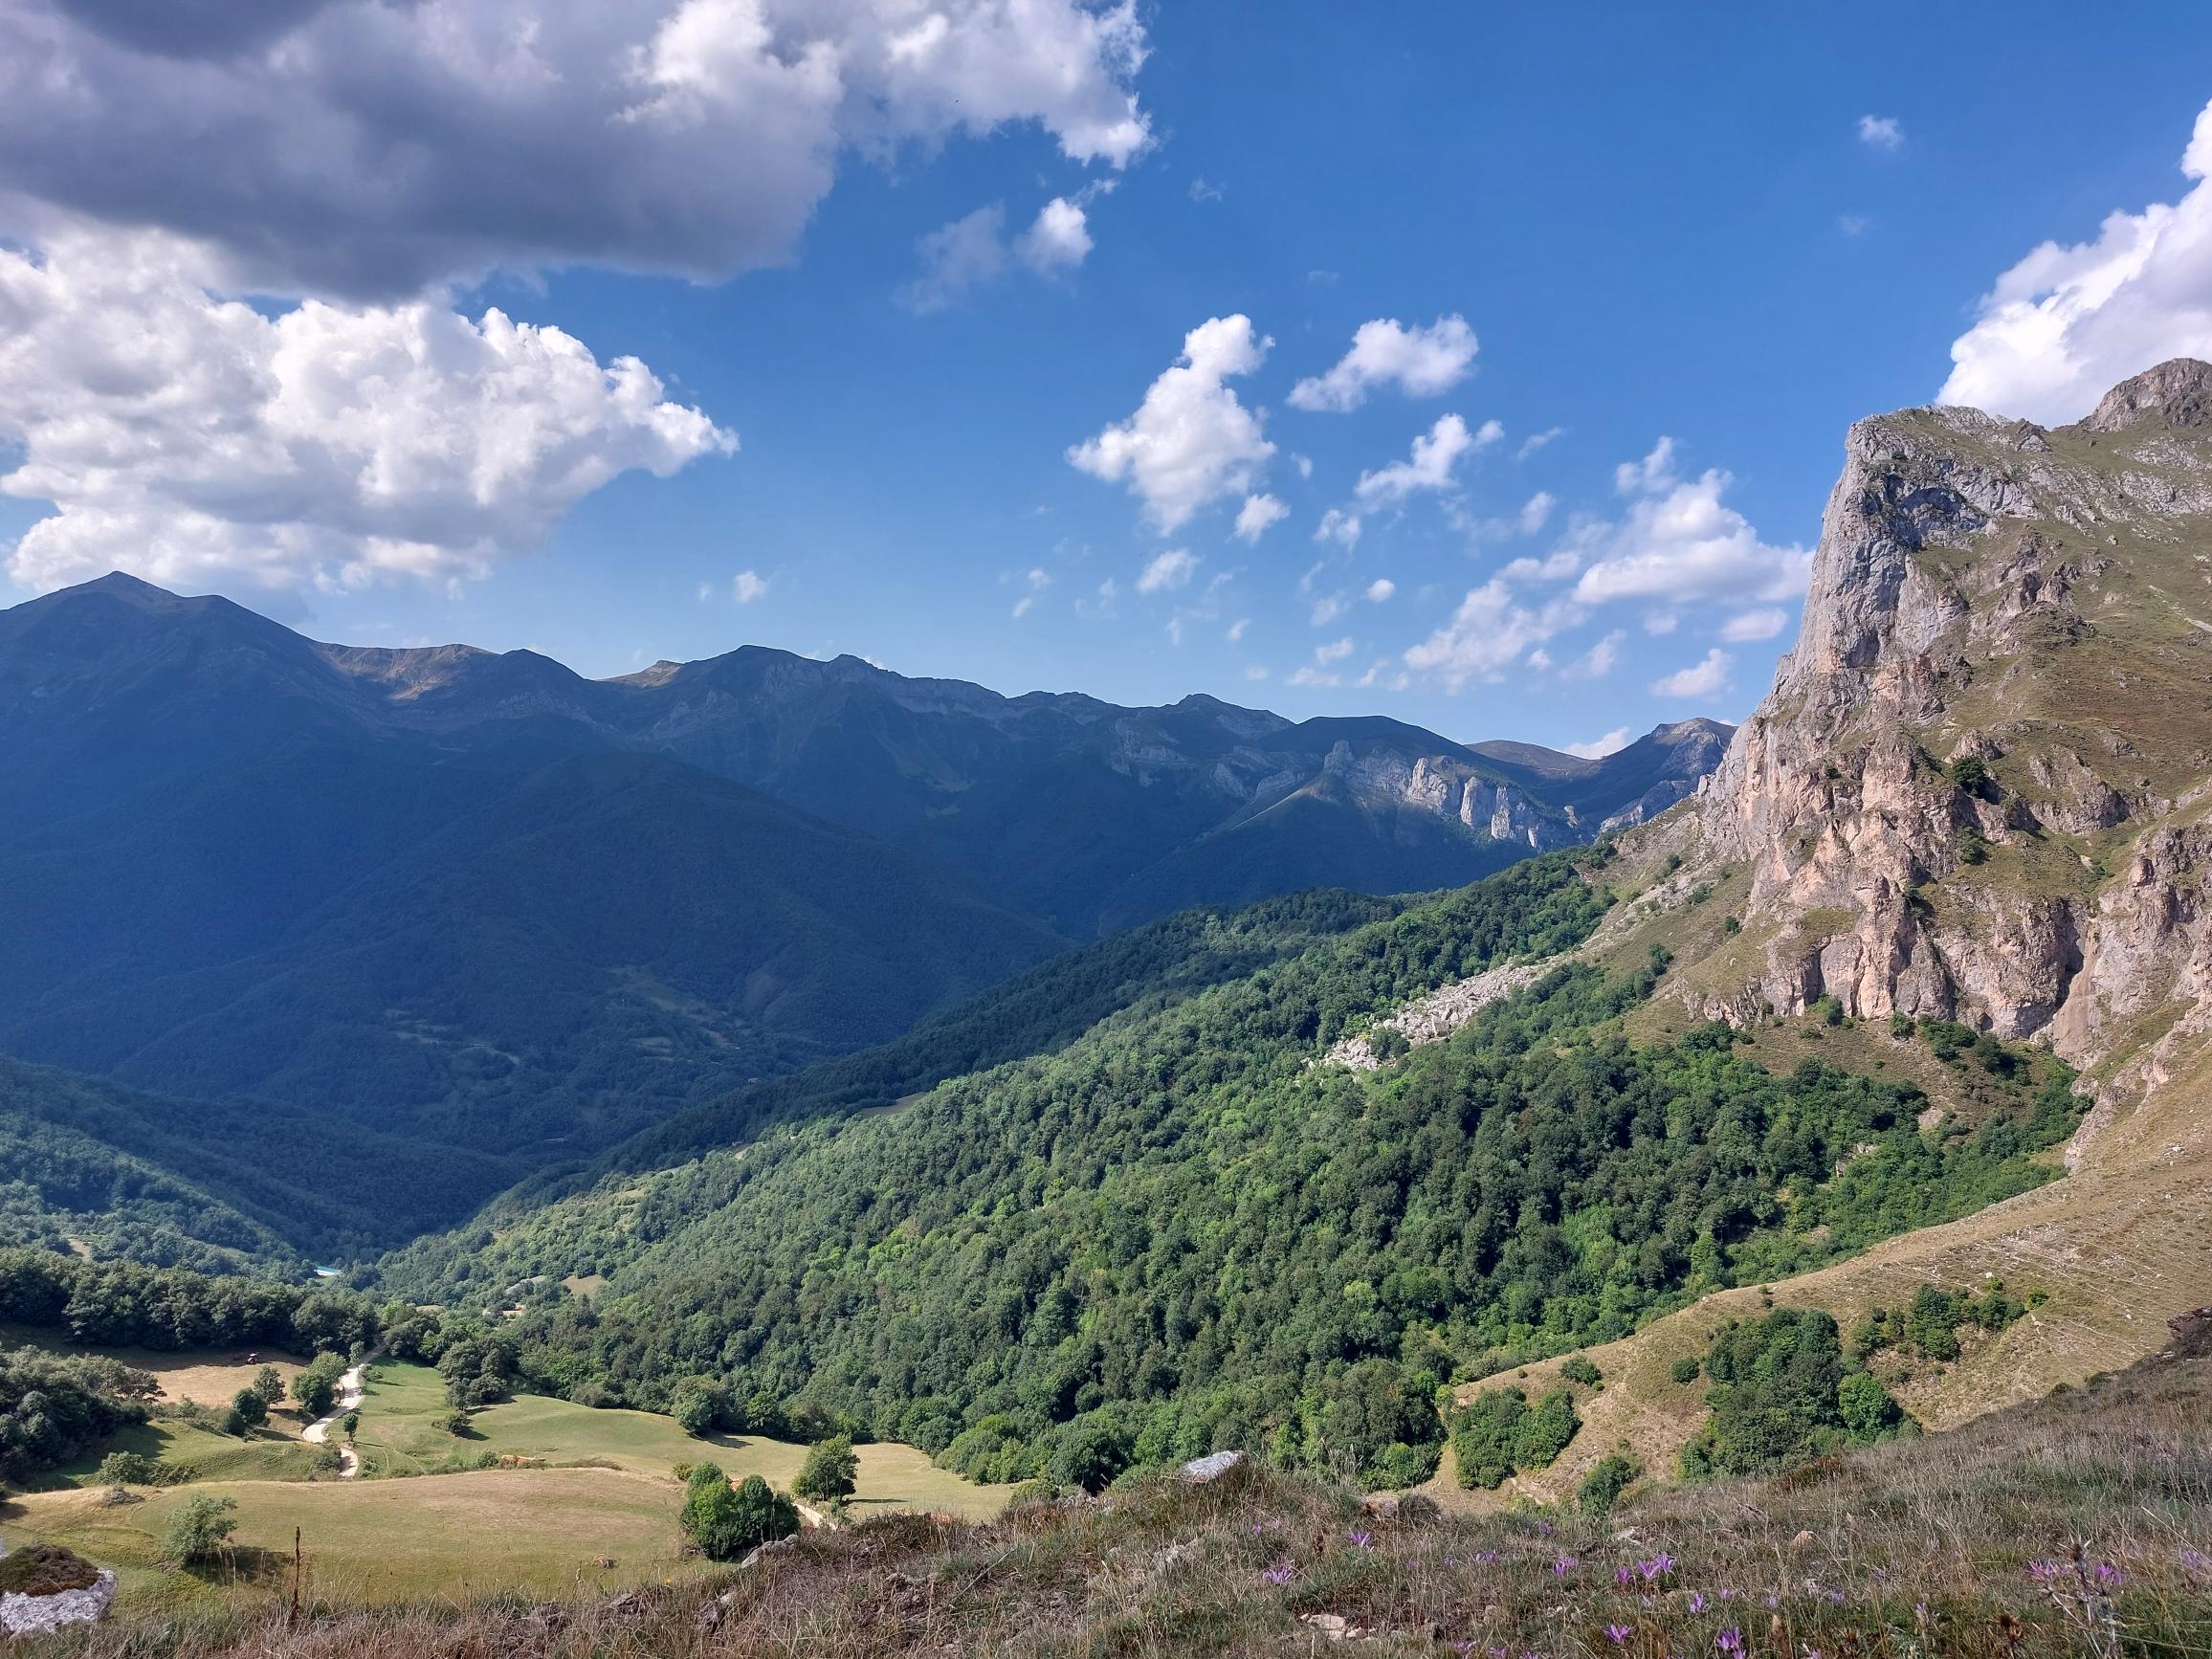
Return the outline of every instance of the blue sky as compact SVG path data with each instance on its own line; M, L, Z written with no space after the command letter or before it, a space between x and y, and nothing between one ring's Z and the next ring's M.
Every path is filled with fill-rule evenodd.
M1383 712L1464 740L1508 735L1564 746L1696 713L1740 718L1793 636L1804 562L1853 417L1935 397L1955 370L2008 411L2072 419L2106 381L2199 343L2212 306L2212 258L2158 219L2162 252L2108 214L2203 209L2182 166L2212 86L2212 11L2147 5L2097 23L2071 8L1151 5L1112 13L1066 0L973 0L938 30L976 49L920 89L902 78L926 7L842 0L836 97L760 77L803 59L787 40L739 75L729 41L790 27L750 0L643 7L719 36L654 83L703 102L662 148L516 98L486 102L494 163L432 158L433 186L364 209L330 122L396 122L434 74L412 41L365 38L348 0L288 0L242 42L127 39L28 0L65 22L36 36L137 114L95 176L55 157L72 140L52 111L0 117L0 319L29 317L0 347L0 435L12 598L117 564L188 590L220 590L329 639L538 648L593 675L753 644L865 655L896 670L1150 703L1200 691L1294 715ZM193 158L175 135L206 128L162 69L182 54L251 89L269 128ZM274 136L332 159L326 194L253 191L248 148ZM1984 297L2049 239L2086 247L2003 314ZM554 19L542 51L606 69L640 43ZM1406 371L1301 394L1379 323L1372 362ZM572 338L567 356L480 333L490 307ZM288 29L329 67L313 84L264 84ZM547 6L455 3L509 47ZM642 359L659 392L601 384L620 357ZM1139 413L1198 330L1197 366ZM1252 497L1280 516L1250 541L1234 528ZM2109 302L2096 273L2153 267ZM1359 538L1315 539L1332 508ZM113 364L145 376L119 404ZM1032 62L1046 22L1070 33Z

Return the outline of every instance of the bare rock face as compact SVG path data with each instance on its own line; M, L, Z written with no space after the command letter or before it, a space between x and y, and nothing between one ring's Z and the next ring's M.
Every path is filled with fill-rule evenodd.
M1738 1018L1834 996L1851 1014L1957 1017L2011 1038L2041 1036L2083 1063L2165 1031L2212 1026L2212 365L2180 359L2115 387L2086 422L2049 431L1962 409L1915 409L1857 423L1826 510L1800 641L1699 797L1691 841L1710 865L1748 869L1751 890L1742 923L1763 957L1741 990L1703 990L1710 1011Z

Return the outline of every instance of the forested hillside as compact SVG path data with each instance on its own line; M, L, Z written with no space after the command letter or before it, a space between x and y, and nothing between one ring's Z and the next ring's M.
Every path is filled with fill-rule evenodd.
M896 1111L781 1130L655 1177L614 1176L535 1215L502 1210L497 1228L417 1248L389 1265L394 1288L489 1306L522 1298L524 1363L546 1386L662 1404L687 1376L733 1400L804 1395L981 1476L1017 1478L1073 1455L1149 1461L1239 1444L1391 1484L1426 1475L1442 1439L1436 1387L1524 1356L1616 1336L1701 1290L1787 1273L2046 1180L2029 1155L2074 1122L2063 1067L2008 1058L2000 1108L1980 1123L1920 1127L1921 1094L1809 1063L1781 1077L1744 1058L1725 1026L1638 1049L1618 1026L1666 971L1664 956L1626 975L1563 962L1524 994L1371 1074L1316 1063L1329 1044L1407 997L1509 959L1550 959L1586 938L1609 901L1562 856L1539 860L1156 1009L1108 1019L1065 1047L955 1077ZM587 1307L567 1299L556 1282L569 1274L612 1280Z

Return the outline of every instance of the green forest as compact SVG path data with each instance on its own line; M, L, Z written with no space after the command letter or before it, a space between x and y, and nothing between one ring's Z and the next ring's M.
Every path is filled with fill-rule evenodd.
M1328 1045L1409 996L1501 961L1551 957L1586 938L1608 903L1563 857L1537 860L1257 969L1098 1025L1058 1047L948 1079L900 1110L786 1125L663 1178L643 1202L619 1175L541 1212L501 1215L501 1239L461 1234L394 1261L392 1288L466 1302L520 1301L520 1369L538 1388L661 1407L681 1384L728 1402L726 1426L744 1427L746 1403L800 1400L856 1432L911 1440L979 1479L1189 1456L1224 1446L1265 1447L1284 1462L1397 1485L1427 1473L1445 1434L1436 1390L1530 1358L1617 1337L1708 1288L1775 1278L2037 1184L2052 1172L2029 1156L2071 1129L2070 1077L2054 1062L2000 1049L1988 1070L2002 1105L1977 1125L1917 1126L1925 1096L1808 1060L1784 1076L1762 1069L1721 1024L1636 1048L1619 1023L1663 981L1664 952L1629 973L1570 962L1453 1034L1365 1075L1316 1063ZM564 1273L605 1273L612 1286L586 1304L560 1292Z

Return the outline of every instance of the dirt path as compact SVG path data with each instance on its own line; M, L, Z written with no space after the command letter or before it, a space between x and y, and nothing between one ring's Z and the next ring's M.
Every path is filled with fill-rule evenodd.
M365 1369L378 1356L372 1352L343 1374L339 1381L337 1401L331 1412L307 1426L302 1431L302 1440L319 1445L326 1443L330 1427L347 1413L358 1408L365 1398ZM360 1473L360 1458L351 1446L341 1446L337 1448L341 1462L341 1478L355 1478Z

